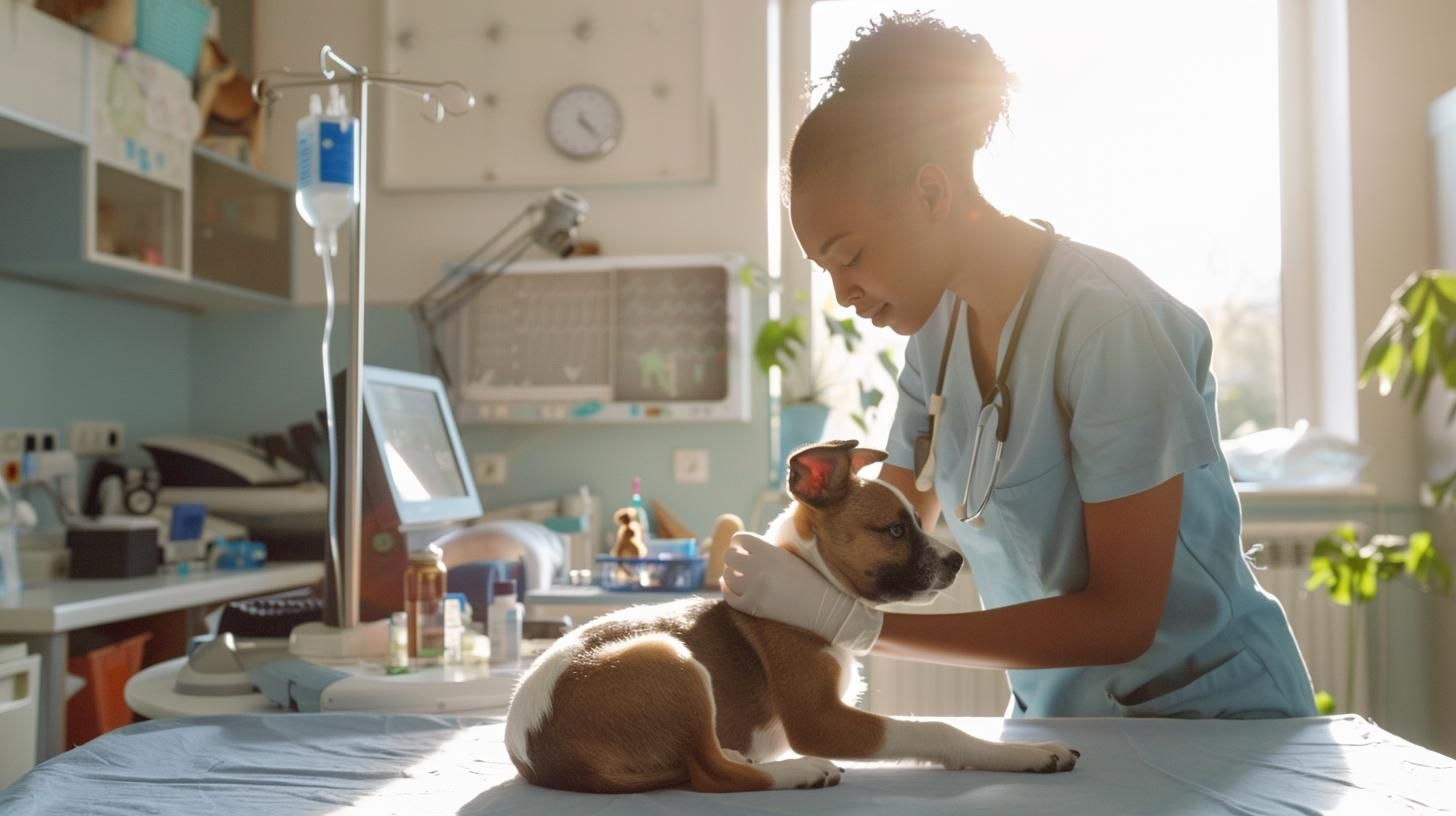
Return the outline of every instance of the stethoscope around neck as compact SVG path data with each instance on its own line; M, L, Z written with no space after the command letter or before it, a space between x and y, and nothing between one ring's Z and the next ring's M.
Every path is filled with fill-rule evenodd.
M1007 381L1025 322L1057 237L1052 224L1041 220L1033 220L1047 232L1044 248L1017 315L1005 356L998 365L993 386L985 396L977 420L964 492L954 511L960 522L984 528L983 516L998 474L1005 443L1009 434L1012 406L1012 394ZM915 488L922 493L933 489L941 419L944 412L944 384L960 311L966 310L968 350L971 346L969 307L957 298L945 339L935 391L929 401L929 430L917 436L915 444ZM995 422L995 446L990 465L991 472L978 496L972 497L972 491L986 428Z

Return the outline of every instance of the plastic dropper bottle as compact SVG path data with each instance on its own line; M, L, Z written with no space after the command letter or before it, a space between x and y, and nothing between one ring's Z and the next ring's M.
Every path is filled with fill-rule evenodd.
M651 538L650 520L641 495L641 477L633 477L632 484L631 506L636 509L637 516L642 528L644 538Z

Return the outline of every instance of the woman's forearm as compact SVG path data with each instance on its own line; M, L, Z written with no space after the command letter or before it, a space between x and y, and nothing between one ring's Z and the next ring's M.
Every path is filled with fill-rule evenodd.
M1083 592L982 611L943 615L886 613L879 639L872 652L884 656L982 668L1005 669L1050 668L1125 663L1137 657L1149 647L1158 621L1137 620L1120 613L1105 599Z

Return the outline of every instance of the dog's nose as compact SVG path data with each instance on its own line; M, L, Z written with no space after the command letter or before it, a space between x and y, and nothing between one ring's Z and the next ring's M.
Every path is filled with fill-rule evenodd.
M952 573L959 572L964 562L964 557L959 553L952 553L945 558L945 563Z

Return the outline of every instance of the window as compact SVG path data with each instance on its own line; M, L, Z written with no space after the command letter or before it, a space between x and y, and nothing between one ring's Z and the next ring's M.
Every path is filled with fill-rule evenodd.
M1001 210L1024 218L1043 217L1073 239L1119 253L1204 317L1212 328L1221 426L1226 438L1282 422L1278 6L1265 0L1208 0L1168 3L1163 0L966 0L939 5L934 12L948 23L983 34L1019 81L1006 121L977 159L977 176L986 198ZM859 0L818 0L809 7L809 75L822 79L861 24L905 4ZM901 360L905 339L864 324L860 329L872 343L890 346ZM891 389L868 439L884 441L894 409ZM828 276L813 275L813 303L834 302ZM836 411L827 434L855 434L845 411Z

